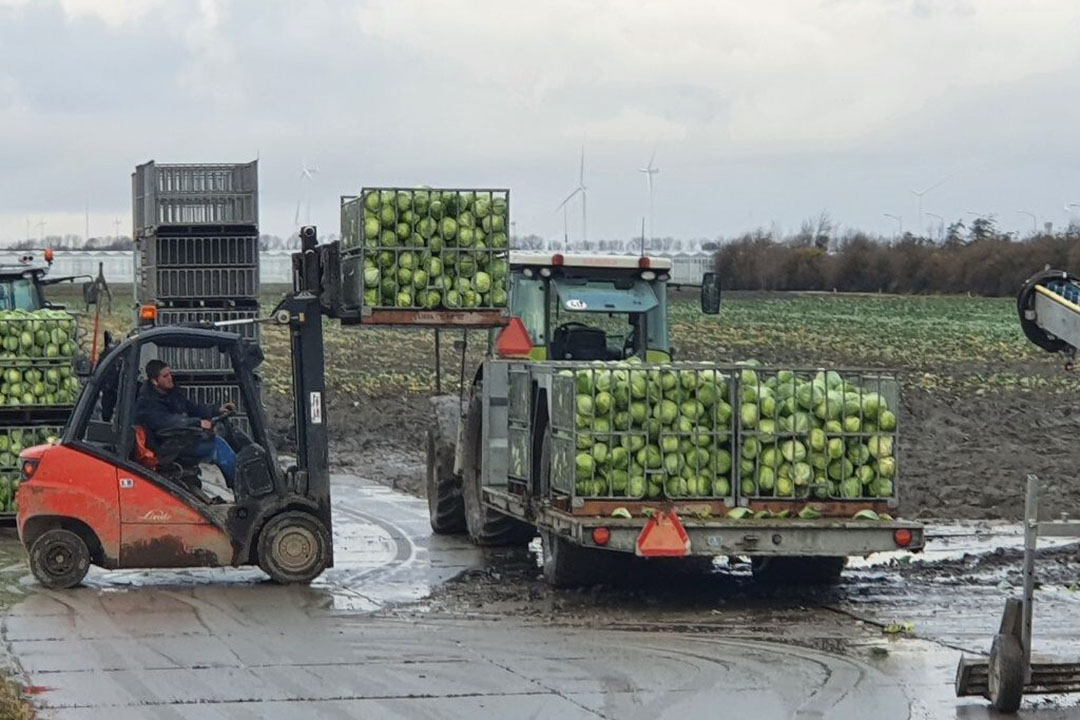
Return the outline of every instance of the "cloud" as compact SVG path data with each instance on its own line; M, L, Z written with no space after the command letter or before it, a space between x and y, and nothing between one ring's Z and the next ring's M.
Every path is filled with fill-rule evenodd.
M884 224L879 215L911 203L907 187L924 185L976 156L986 169L928 195L925 208L962 213L966 204L1039 202L1038 197L1078 196L1070 139L1080 110L1080 43L1074 42L1080 7L1074 0L759 0L438 0L308 0L303 5L263 0L0 0L0 134L0 241L22 225L26 213L78 214L87 192L105 215L128 214L128 174L141 161L249 160L260 153L264 228L281 235L291 231L301 157L321 168L312 190L312 213L333 228L338 196L368 184L510 184L519 230L562 234L561 218L551 212L576 174L579 146L587 144L590 224L599 234L623 234L640 223L642 181L635 169L658 147L657 229L687 235L730 233L768 218L791 224L826 207L844 223Z

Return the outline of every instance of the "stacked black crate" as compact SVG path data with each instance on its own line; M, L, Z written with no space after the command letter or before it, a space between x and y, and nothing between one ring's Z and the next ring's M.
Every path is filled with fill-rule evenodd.
M139 305L156 305L158 325L248 320L258 318L259 261L257 162L242 164L158 164L151 162L136 167L133 177L136 298ZM177 382L192 400L218 407L229 401L237 405L236 423L247 433L250 427L229 357L213 348L160 348L157 356L171 366ZM238 333L258 343L259 325L249 323L223 326L221 330Z

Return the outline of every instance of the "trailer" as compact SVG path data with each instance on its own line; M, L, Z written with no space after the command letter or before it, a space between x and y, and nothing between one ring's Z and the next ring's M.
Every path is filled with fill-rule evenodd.
M672 263L665 258L527 253L511 253L509 322L492 341L493 353L480 367L460 401L439 401L428 440L428 499L432 528L439 533L465 532L479 545L513 545L542 536L544 576L553 586L580 585L602 581L607 570L632 557L668 562L695 559L707 565L716 556L749 556L757 576L835 582L848 557L897 550L919 551L925 544L922 525L890 516L898 501L896 473L898 384L887 372L820 369L774 369L675 362L668 340L667 291ZM702 312L711 315L719 311L719 290L711 272L702 281ZM582 408L594 402L610 420L582 424ZM657 392L621 388L642 379ZM764 416L749 423L747 404ZM810 396L797 407L795 393L806 391ZM793 410L778 413L776 397ZM688 388L713 387L704 395ZM718 413L706 422L704 410Z

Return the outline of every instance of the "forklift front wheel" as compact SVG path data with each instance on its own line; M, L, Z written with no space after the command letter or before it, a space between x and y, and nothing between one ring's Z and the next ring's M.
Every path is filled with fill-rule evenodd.
M1024 689L1025 673L1023 662L1023 652L1019 639L1009 633L998 633L994 638L989 659L988 676L988 692L992 707L1002 713L1016 713L1020 706Z
M35 540L29 552L29 560L32 573L43 586L52 589L66 589L77 585L83 580L89 569L91 558L86 542L76 533L62 528L54 528L45 532Z
M297 511L287 511L273 517L265 525L260 533L258 543L258 559L260 568L279 584L308 584L322 573L327 564L331 545L330 536L323 523L309 513Z

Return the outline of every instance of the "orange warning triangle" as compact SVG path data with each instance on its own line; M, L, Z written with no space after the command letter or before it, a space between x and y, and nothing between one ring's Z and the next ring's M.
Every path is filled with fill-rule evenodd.
M496 344L496 353L503 357L524 357L528 356L533 347L528 333L520 317L512 316L508 324L500 332Z
M690 550L690 541L689 537L675 512L659 511L649 519L637 538L635 550L637 555L647 557L680 557L688 555Z

